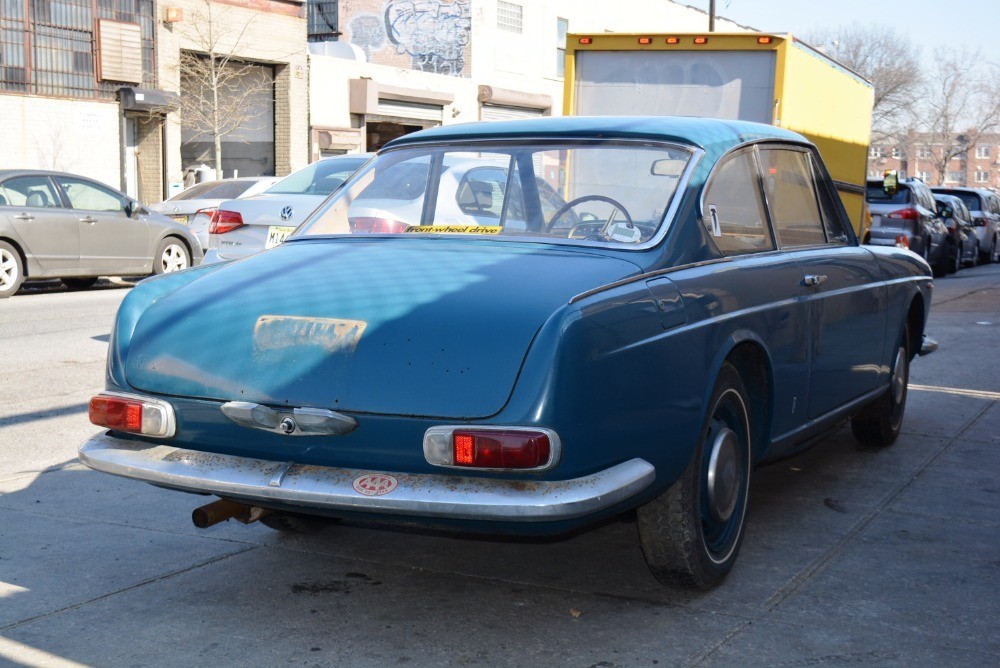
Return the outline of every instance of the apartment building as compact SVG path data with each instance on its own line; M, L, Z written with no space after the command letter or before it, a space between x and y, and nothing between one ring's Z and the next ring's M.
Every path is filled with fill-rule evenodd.
M914 132L906 135L900 142L874 142L869 149L869 177L880 178L885 170L896 169L904 176L918 177L930 185L944 185L1000 189L1000 134L992 133L975 136L971 133L954 135L946 145L939 136ZM948 160L944 160L945 155L951 156Z

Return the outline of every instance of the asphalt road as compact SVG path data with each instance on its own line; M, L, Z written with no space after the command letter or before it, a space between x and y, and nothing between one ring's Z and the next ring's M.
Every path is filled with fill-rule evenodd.
M82 293L39 288L0 302L0 665L184 666L387 666L393 665L748 666L1000 666L1000 482L1000 264L937 280L929 333L942 343L938 353L914 361L904 435L888 450L860 448L845 428L802 456L756 471L748 535L738 564L724 585L700 595L663 588L646 571L632 523L622 520L573 537L542 541L500 541L341 524L307 537L281 535L262 526L227 523L203 531L191 526L190 513L203 499L89 471L75 460L76 447L97 429L87 423L87 400L103 386L104 361L113 313L128 289L112 285Z

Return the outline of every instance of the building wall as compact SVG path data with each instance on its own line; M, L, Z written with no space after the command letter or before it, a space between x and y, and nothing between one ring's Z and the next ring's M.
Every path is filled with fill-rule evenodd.
M448 94L453 100L443 106L439 124L479 121L483 86L547 114L560 115L562 107L563 81L557 70L558 38L557 19L567 19L569 32L682 32L707 31L707 13L669 0L630 0L627 11L609 11L606 0L521 0L508 3L521 8L521 32L498 28L498 0L342 0L339 14L341 42L311 45L309 94L314 143L317 130L340 132L344 138L364 127L365 117L351 111L351 80L369 79L380 86L406 89L414 95ZM740 31L748 29L725 20L717 20L717 31ZM356 150L368 148L362 143Z
M117 103L40 97L23 95L0 95L0 127L6 129L0 152L0 168L28 168L66 171L90 177L116 188L120 186L119 107Z
M203 0L171 0L170 5L183 10L183 19L175 23L160 23L158 31L158 59L160 88L180 93L180 51L207 52L209 42L216 41L217 51L246 61L275 66L274 130L276 175L285 175L309 163L308 88L306 42L306 23L303 4L300 0L250 0L207 3ZM186 166L181 159L182 134L179 113L170 113L167 118L165 133L167 180L175 190L183 181ZM209 37L207 29L215 27L217 31Z
M901 141L873 144L869 154L868 169L869 177L880 178L885 170L895 169L904 177L920 177L931 186L944 185L988 188L1000 190L1000 134L984 134L962 154L949 160L943 179L937 169L937 158L925 157L928 150L933 156L940 156L944 147L929 135L922 133L911 133ZM977 149L984 149L987 155L979 158Z

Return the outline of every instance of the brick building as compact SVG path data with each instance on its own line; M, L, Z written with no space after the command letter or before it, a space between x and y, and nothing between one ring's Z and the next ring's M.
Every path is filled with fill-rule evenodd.
M957 147L958 154L947 161L942 175L940 168L941 160L945 147L939 138L926 133L914 133L908 135L900 142L874 142L869 149L869 177L881 177L884 170L897 169L901 175L918 177L930 185L961 186L1000 189L1000 134L983 134L973 142L969 141L968 135L955 134L949 147Z

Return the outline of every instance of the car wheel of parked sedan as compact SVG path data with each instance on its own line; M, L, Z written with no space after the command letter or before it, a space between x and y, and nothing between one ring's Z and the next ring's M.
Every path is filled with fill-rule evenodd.
M863 443L876 446L887 446L892 444L899 435L903 419L907 394L910 356L909 351L909 327L905 325L893 361L892 372L888 391L862 409L859 413L852 417L851 423L853 435Z
M98 278L96 277L89 277L85 278L65 278L61 279L62 283L70 290L80 290L90 288L97 282Z
M954 244L953 249L954 253L949 255L950 260L947 270L947 274L955 274L960 270L962 263L962 248L961 244Z
M980 254L978 241L971 258L967 263L967 267L974 267L978 266Z
M20 255L14 247L6 242L0 241L0 299L9 297L17 292L24 280L24 270Z
M637 509L637 524L641 547L648 566L656 579L665 584L678 584L707 589L719 583L731 569L736 559L743 537L748 509L751 462L751 428L746 389L738 371L726 362L720 372L711 400L707 423L703 427L703 437L687 469L678 481L659 497Z
M340 522L339 518L322 517L303 514L275 512L269 512L260 517L259 521L264 525L274 530L291 533L306 534L312 534L325 527Z
M182 270L188 268L191 264L190 255L185 245L181 241L174 237L169 237L160 242L154 257L154 274L160 274L169 273Z

